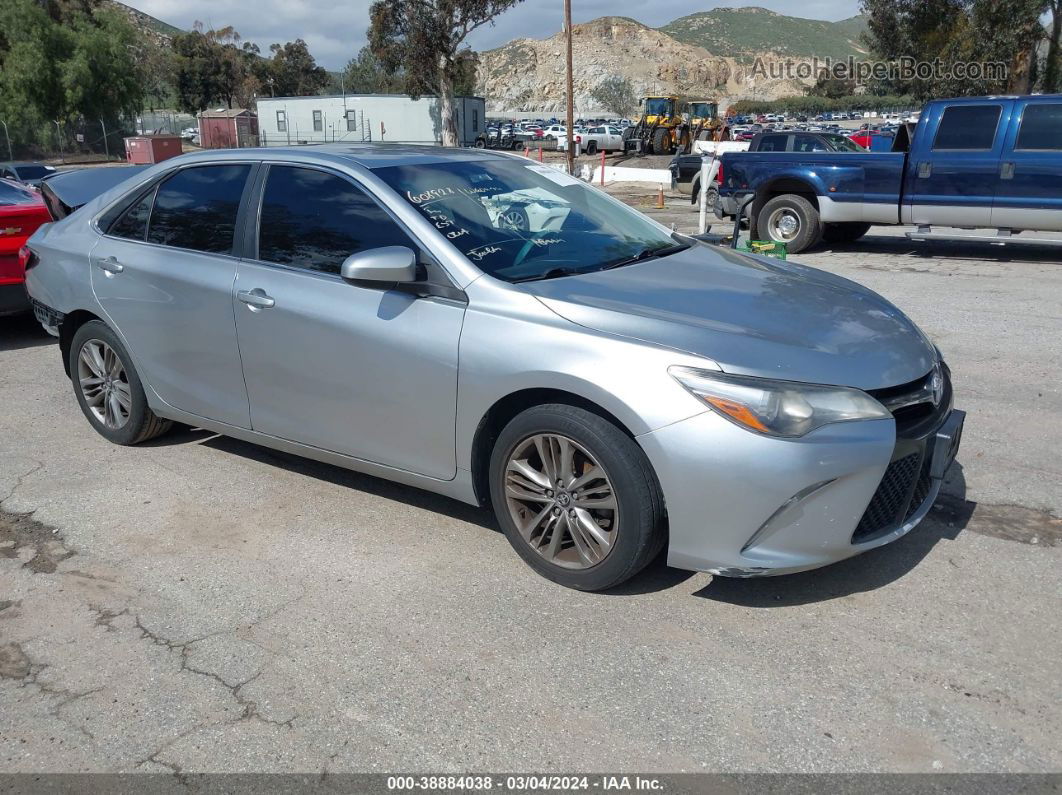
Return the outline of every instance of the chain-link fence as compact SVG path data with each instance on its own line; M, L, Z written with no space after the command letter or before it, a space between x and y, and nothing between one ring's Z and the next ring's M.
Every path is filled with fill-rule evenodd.
M197 127L196 117L188 114L165 111L156 111L114 120L87 119L65 122L52 122L33 125L0 119L0 160L55 160L65 163L88 162L100 160L120 160L125 158L124 137L142 134L169 134L180 135L185 129Z

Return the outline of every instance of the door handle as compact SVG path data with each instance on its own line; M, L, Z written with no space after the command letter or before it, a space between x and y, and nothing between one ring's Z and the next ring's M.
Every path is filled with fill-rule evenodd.
M932 163L929 161L923 161L919 163L918 170L918 178L927 178L931 176L932 170Z
M113 275L120 273L124 270L124 266L113 256L109 256L97 261L97 266L106 273Z
M1012 162L1002 162L1000 169L1000 178L1003 180L1009 180L1014 178L1015 170L1015 164Z
M261 309L274 307L276 301L269 296L259 287L249 291L238 291L237 298L244 303L253 311L257 311Z

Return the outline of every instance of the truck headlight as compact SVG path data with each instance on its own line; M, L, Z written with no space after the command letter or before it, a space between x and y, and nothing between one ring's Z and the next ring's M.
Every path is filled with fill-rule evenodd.
M673 366L667 371L688 391L722 416L746 429L767 435L793 438L800 437L826 424L855 420L892 418L891 412L870 396L859 389L807 384L734 375L682 366Z

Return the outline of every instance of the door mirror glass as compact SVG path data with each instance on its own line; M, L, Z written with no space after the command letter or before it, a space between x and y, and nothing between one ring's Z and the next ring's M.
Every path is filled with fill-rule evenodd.
M406 246L388 246L358 252L347 257L342 264L340 272L342 278L353 281L394 282L416 282L416 253Z

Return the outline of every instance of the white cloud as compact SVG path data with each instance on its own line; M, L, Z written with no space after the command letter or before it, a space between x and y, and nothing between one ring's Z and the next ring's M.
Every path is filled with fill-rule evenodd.
M303 38L320 64L330 69L339 69L365 44L370 0L177 0L124 0L127 4L171 24L189 30L197 19L209 27L233 26L246 40L254 41L267 53L269 44ZM563 0L526 0L497 18L495 22L474 32L469 42L475 49L490 49L518 37L544 38L558 32L562 28ZM741 6L750 4L737 1L708 3L696 8L687 0L655 0L650 5L641 0L573 0L573 17L576 23L607 15L629 16L651 26L661 26L681 16L718 6ZM754 0L754 4L782 13L829 20L839 20L859 13L859 0Z

